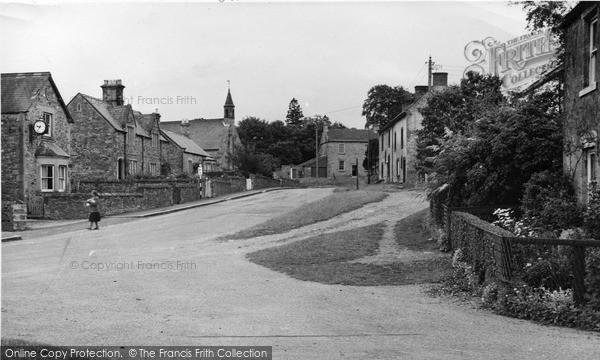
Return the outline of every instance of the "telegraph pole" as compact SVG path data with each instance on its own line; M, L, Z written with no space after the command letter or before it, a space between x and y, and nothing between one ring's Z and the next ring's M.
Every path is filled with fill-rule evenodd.
M429 61L427 62L428 66L428 91L431 91L432 87L432 81L433 75L432 76L433 69L434 64L435 66L435 62L433 62L431 56L429 56Z
M318 123L315 118L315 143L316 147L315 151L316 155L315 161L316 159L316 178L320 177L319 176L319 166L318 168L319 163L318 160L319 156L319 152L318 133Z

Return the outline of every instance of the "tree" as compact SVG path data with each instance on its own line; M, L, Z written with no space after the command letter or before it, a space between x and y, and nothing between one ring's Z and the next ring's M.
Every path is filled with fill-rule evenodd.
M255 117L250 116L245 118L238 123L237 131L240 138L241 143L245 145L252 146L258 151L265 151L273 141L270 124L266 121Z
M461 80L460 85L451 86L444 90L434 93L428 98L427 103L420 111L423 116L422 129L417 131L417 170L429 173L434 165L435 156L440 152L444 137L456 133L470 135L474 123L488 112L493 112L506 101L501 92L502 83L497 76L489 75L483 75L473 72L469 72L466 77Z
M231 157L231 161L242 174L247 177L251 174L259 174L267 177L271 177L276 169L280 166L275 158L271 155L259 152L251 145L239 145L234 153Z
M444 185L448 192L448 199L451 206L465 206L515 204L520 203L523 195L524 186L534 174L545 171L560 172L562 164L562 117L553 102L548 100L552 92L531 95L528 99L504 105L482 115L472 126L468 134L459 132L443 140L439 154L435 157L433 168L435 175L432 184L436 189Z
M512 5L520 5L526 13L527 29L531 31L541 30L548 28L554 34L558 53L560 54L564 48L564 30L561 26L565 15L570 9L570 7L566 2L560 1L517 1L509 3Z
M391 87L387 85L378 85L373 87L369 90L367 99L364 102L362 115L366 117L366 128L374 126L383 127L401 113L403 108L403 104L414 102L414 95L407 91L401 86Z
M369 140L367 151L365 153L365 158L363 161L363 168L368 172L369 176L368 180L370 183L370 176L378 169L379 155L379 142L378 138L374 138Z
M286 118L286 124L289 125L301 126L302 124L302 120L304 116L302 112L302 110L298 102L295 98L293 98L290 103Z

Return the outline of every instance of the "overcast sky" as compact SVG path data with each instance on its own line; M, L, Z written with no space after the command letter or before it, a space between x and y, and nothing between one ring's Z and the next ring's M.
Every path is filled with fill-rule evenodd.
M101 86L106 79L123 79L125 99L137 110L147 113L159 109L163 121L198 118L222 118L229 79L238 121L249 115L270 121L284 120L291 98L297 98L306 116L325 115L350 127L364 128L365 120L361 115L362 105L370 88L379 84L400 85L414 92L414 85L426 85L426 62L431 55L441 71L449 72L449 83L457 83L468 63L464 58L464 48L467 43L490 36L502 42L526 33L524 12L517 6L509 6L505 1L437 2L390 1L386 2L249 2L224 0L180 3L156 2L151 3L119 2L108 4L65 3L61 4L0 2L0 69L3 73L50 71L66 103L79 92L101 98Z

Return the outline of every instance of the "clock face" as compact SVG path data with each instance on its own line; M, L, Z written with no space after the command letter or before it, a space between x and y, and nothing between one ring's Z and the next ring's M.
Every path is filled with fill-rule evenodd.
M45 133L47 126L45 122L40 120L39 120L34 123L34 130L37 134L41 134Z

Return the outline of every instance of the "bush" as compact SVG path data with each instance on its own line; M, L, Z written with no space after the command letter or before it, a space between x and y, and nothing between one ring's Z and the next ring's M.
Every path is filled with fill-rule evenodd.
M583 213L583 227L589 236L597 240L600 240L600 188L595 181L590 184L588 195L588 202L585 209Z
M581 226L582 222L582 208L577 202L573 185L570 180L566 176L548 171L538 173L534 174L526 184L521 208L525 217L529 219L531 226L535 228L541 228L557 232L562 230Z

